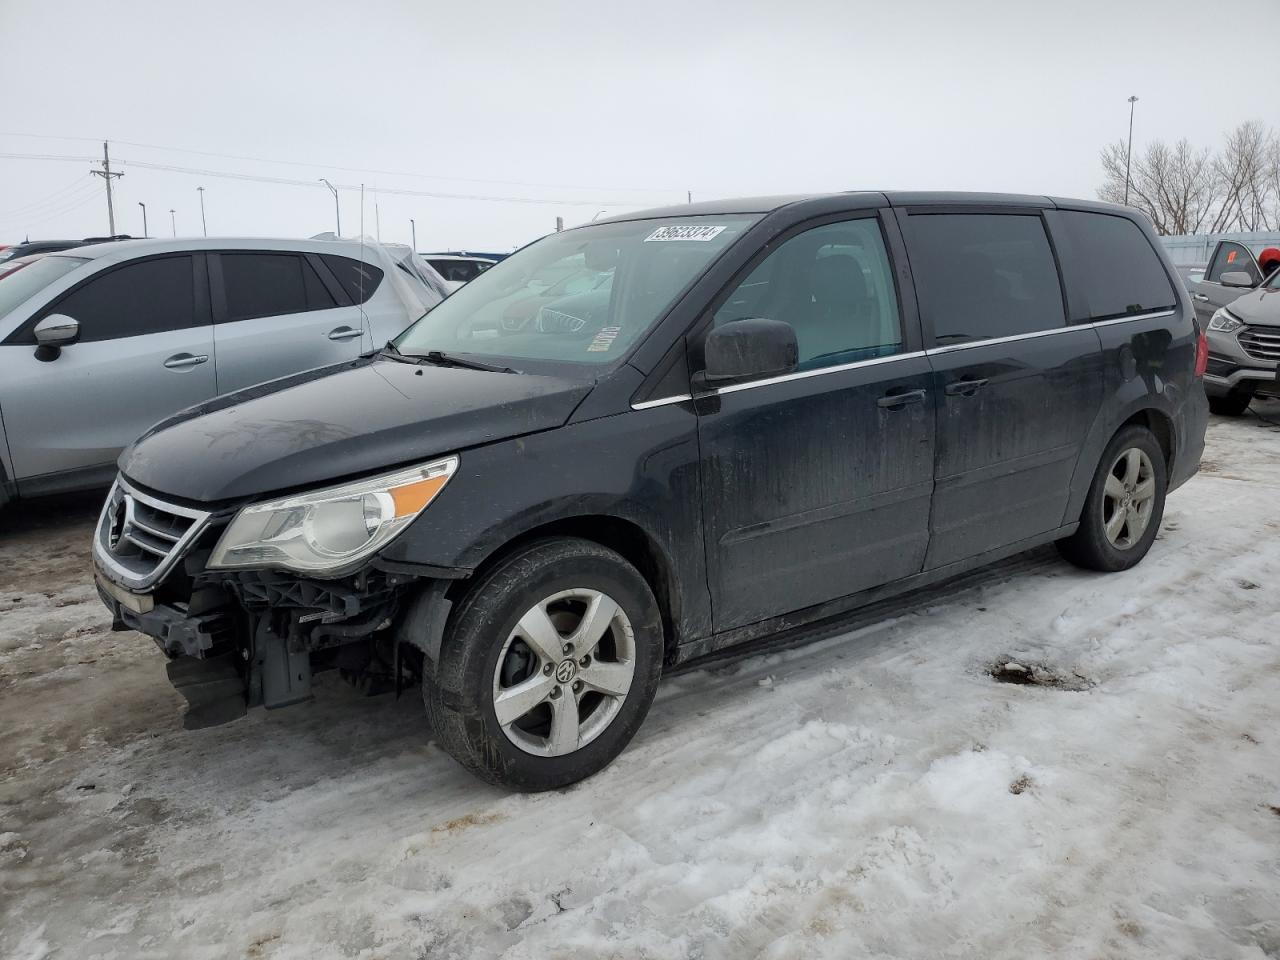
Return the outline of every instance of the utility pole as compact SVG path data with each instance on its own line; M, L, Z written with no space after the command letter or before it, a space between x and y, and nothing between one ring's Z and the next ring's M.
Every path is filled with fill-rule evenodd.
M138 202L138 205L142 208L143 226L144 224L143 235L144 238L148 236L147 221L146 206L144 202Z
M105 180L109 223L109 235L116 236L114 218L112 188L112 180L124 176L119 172L112 172L110 168L109 159L108 143L104 140L103 144L104 152L103 169L90 171L93 175L100 176Z
M376 190L375 192L375 237L380 244L380 216Z
M1130 106L1130 114L1128 144L1126 155L1126 172L1124 198L1124 205L1128 205L1129 201L1130 179L1130 171L1132 147L1134 112L1134 104L1138 101L1139 97L1131 95L1128 99Z
M412 242L412 248L414 253L417 254L416 233L416 225L414 219L410 218Z
M687 203L690 204L692 203L692 194L690 189L688 192L687 190Z
M340 214L340 209L337 189L325 178L319 178L319 182L324 183L333 194L335 205L336 231L337 236L341 237Z
M202 185L197 188L199 194L202 223L202 230L203 236L207 237L207 226L205 216L205 209L203 197L203 193L205 189Z
M176 225L175 210L171 208L169 212L170 212L171 216L171 225L173 237L176 238Z
M564 227L564 220L563 216L557 216L555 219L555 230L557 233L563 231Z

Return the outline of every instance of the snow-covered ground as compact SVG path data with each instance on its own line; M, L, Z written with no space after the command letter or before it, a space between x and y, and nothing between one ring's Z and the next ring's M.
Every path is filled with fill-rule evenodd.
M95 502L68 500L0 518L0 957L107 958L694 957L1260 958L1280 955L1280 404L1236 422L1213 420L1202 474L1170 498L1162 536L1137 570L1110 576L1083 574L1041 551L885 623L815 645L723 663L669 678L636 742L605 773L560 794L506 795L473 781L434 746L415 697L364 699L331 682L313 704L191 734L179 729L179 704L149 639L110 632L87 573L87 533ZM987 669L1015 660L1044 685L999 683Z

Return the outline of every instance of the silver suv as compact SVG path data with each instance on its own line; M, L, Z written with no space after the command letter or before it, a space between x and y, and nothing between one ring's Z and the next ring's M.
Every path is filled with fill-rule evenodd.
M0 277L0 501L109 484L118 453L156 421L178 410L271 379L348 360L387 342L446 294L445 282L408 249L345 241L210 238L113 242L36 257Z

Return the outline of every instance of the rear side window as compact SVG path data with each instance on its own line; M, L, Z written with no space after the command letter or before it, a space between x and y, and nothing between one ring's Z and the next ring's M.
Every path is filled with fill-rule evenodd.
M227 310L226 320L230 322L331 308L337 305L305 258L293 254L257 253L224 253L220 255Z
M195 322L193 267L191 256L176 256L129 263L90 279L44 311L44 315L56 313L70 316L80 324L80 342L102 341L150 334L191 327Z
M1024 334L1063 327L1066 321L1060 284L1048 239L1040 216L1012 214L916 214L907 219L907 241L921 312L926 322L931 323L937 344L944 345Z
M1106 319L1170 308L1178 302L1174 289L1157 255L1138 226L1126 218L1089 212L1061 211L1056 215L1055 226L1060 223L1068 238L1070 254L1064 261L1064 267L1086 293L1089 320ZM1072 314L1078 317L1078 307Z
M375 266L350 258L332 254L321 254L322 261L329 267L344 290L355 304L366 302L375 292L383 277L383 271Z
M1223 274L1231 272L1242 272L1248 274L1255 285L1263 278L1251 252L1243 245L1235 242L1227 241L1219 244L1213 259L1206 273L1205 280L1216 283L1221 283Z

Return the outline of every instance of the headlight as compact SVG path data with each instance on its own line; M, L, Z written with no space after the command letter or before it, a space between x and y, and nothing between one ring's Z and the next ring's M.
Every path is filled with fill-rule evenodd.
M245 507L237 514L219 540L208 563L211 568L278 567L309 574L338 575L384 546L420 514L445 486L458 466L458 457L450 456L416 467L353 483Z
M1243 322L1232 315L1224 308L1220 308L1213 314L1208 327L1210 330L1229 333L1243 326Z

